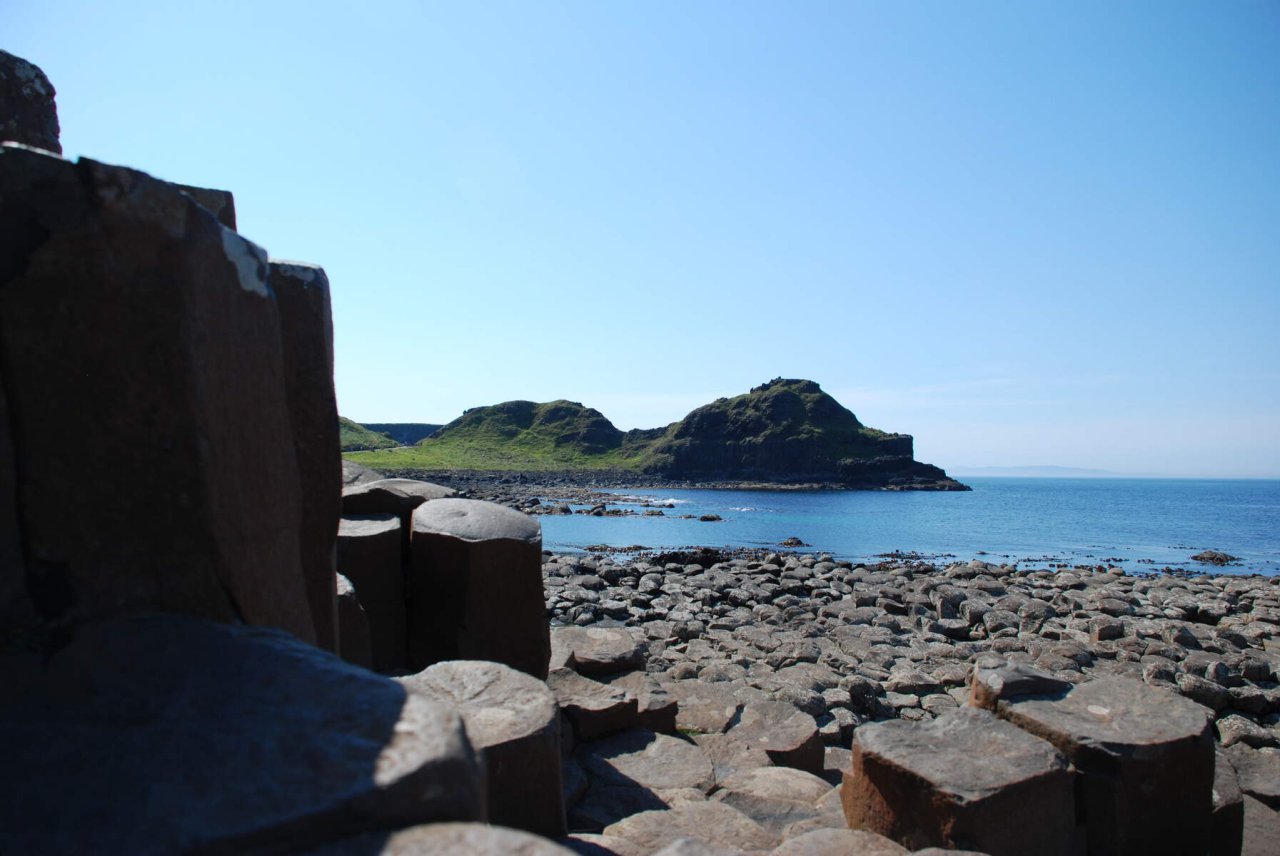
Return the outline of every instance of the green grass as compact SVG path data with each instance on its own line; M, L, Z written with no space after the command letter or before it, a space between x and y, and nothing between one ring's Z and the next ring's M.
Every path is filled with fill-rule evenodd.
M397 446L396 442L386 435L372 431L347 418L339 417L340 441L340 447L344 452L367 449L376 449L391 448Z

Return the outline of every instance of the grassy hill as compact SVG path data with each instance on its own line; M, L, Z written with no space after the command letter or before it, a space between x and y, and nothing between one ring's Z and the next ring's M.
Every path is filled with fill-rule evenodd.
M345 452L363 450L392 448L398 446L396 442L384 434L375 432L347 418L339 417L340 441L340 448Z
M546 403L515 401L472 409L413 447L347 456L373 468L438 470L442 469L543 471L607 469L643 470L647 441L651 432L621 432L599 412L576 402L560 400Z
M682 420L664 428L621 432L598 411L564 399L546 403L515 401L472 409L414 446L352 453L346 456L371 468L387 470L449 470L546 472L603 470L628 471L692 481L824 482L866 487L964 489L939 469L913 460L913 438L867 427L814 382L778 378L733 398L723 398L695 410Z

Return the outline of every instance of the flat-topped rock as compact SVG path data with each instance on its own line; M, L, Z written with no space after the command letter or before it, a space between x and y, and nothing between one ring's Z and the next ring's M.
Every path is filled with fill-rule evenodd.
M716 802L684 803L668 810L645 812L631 816L606 828L604 834L628 839L653 854L681 838L691 838L701 842L744 850L769 850L778 843L776 836L742 813L725 804Z
M449 661L397 680L405 687L433 699L446 701L460 710L471 744L482 751L486 766L489 813L491 822L556 838L566 833L561 770L559 710L551 690L542 682L502 664L484 661Z
M552 660L587 676L600 677L644 669L648 648L647 640L640 631L628 628L580 627L557 627L551 631Z
M975 668L970 684L969 705L995 712L1000 699L1008 700L1036 695L1055 695L1067 692L1072 684L1023 663L1005 661L988 667Z
M727 740L747 748L762 750L774 765L796 768L817 775L823 771L824 748L814 718L785 702L768 700L747 702L738 720L726 735Z
M425 501L454 497L458 494L456 490L445 486L420 480L403 478L385 478L365 483L372 487L384 487L393 489L410 496L420 497Z
M383 479L384 477L381 473L350 460L342 458L342 481L344 488L359 484L363 484Z
M646 851L627 839L590 833L575 833L557 842L580 856L651 856Z
M1061 698L1027 698L998 702L998 715L1021 728L1054 744L1080 772L1079 809L1087 831L1090 853L1177 852L1203 852L1208 849L1214 768L1214 745L1206 709L1173 693L1124 678L1102 678L1077 685Z
M638 723L638 703L634 695L624 689L594 681L568 669L554 669L547 676L546 683L555 695L558 704L572 725L577 739L585 742L616 732L636 727Z
M1240 789L1244 793L1261 801L1274 810L1280 810L1280 753L1272 751L1260 751L1243 744L1237 744L1224 751L1236 772Z
M721 781L712 799L732 806L780 836L789 825L816 817L821 812L817 805L818 801L832 789L828 782L814 775L795 769L783 767L763 767L738 771Z
M1243 839L1244 810L1243 797L1234 767L1224 751L1215 751L1215 766L1213 790L1212 830L1210 856L1238 856L1241 851Z
M785 841L772 851L772 856L848 856L853 853L862 856L904 856L910 851L895 842L881 835L864 830L838 829L823 828L810 831Z
M465 499L445 498L423 503L413 512L411 539L411 569L409 577L409 667L418 669L446 659L484 659L504 663L539 679L546 679L550 654L550 639L541 569L541 529L533 518L496 504Z
M541 544L541 529L539 523L529 516L501 505L471 499L446 498L430 503L414 514L413 527L415 534L442 535L470 542L497 540L509 540Z
M480 823L437 823L412 827L404 830L363 835L309 851L308 856L451 856L573 856L574 851L542 837L518 830Z
M737 696L733 687L722 683L709 683L696 680L684 680L666 683L664 687L677 702L678 706L676 721L679 728L707 734L722 733L733 723L743 707L743 703Z
M608 677L603 681L610 686L632 694L637 699L637 726L660 733L673 734L677 729L676 721L678 709L678 704L661 684L644 672L637 671Z
M273 629L239 627L180 616L152 614L81 626L68 646L24 671L14 671L21 657L0 661L8 694L0 709L0 734L6 773L0 780L0 823L6 850L23 853L76 853L275 852L316 846L346 835L437 821L485 819L483 775L458 713L451 707L405 691L403 687Z
M956 708L927 723L910 723L899 720L863 726L854 732L852 766L842 786L842 802L849 826L880 833L912 849L928 846L965 847L994 854L1068 854L1073 852L1074 813L1072 780L1064 758L1049 743L1007 724L988 712L972 708Z
M575 757L587 772L603 783L621 785L636 785L655 790L693 788L704 794L710 792L716 781L711 761L697 745L682 739L641 729L633 729L616 735L586 743L578 749Z
M350 580L366 616L369 630L373 668L379 671L394 671L405 665L407 654L407 639L406 630L407 612L402 551L402 532L400 519L394 513L340 518L336 548L338 571Z

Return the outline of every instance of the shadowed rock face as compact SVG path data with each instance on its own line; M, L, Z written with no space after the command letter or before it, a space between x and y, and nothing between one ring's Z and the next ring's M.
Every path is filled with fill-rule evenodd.
M25 60L0 49L0 141L11 141L61 154L62 150L59 139L60 130L55 101L56 90L40 68Z
M275 630L238 627L179 616L150 615L81 626L68 646L49 658L9 657L2 661L6 698L0 704L0 737L7 771L0 779L0 822L5 850L27 853L277 852L314 845L361 832L436 821L484 819L483 776L457 712Z
M213 215L175 187L141 173L83 159L75 164L31 149L4 145L0 155L0 363L12 453L18 462L14 489L25 567L6 567L3 591L19 590L54 634L82 620L130 609L152 609L280 627L309 642L317 638L301 561L302 499L287 393L281 318L264 251L220 225Z

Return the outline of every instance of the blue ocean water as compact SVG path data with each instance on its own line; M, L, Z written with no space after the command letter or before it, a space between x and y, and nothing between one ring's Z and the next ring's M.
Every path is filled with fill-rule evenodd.
M571 552L592 545L631 546L670 549L691 546L770 547L794 535L811 546L805 549L863 562L893 551L914 552L939 561L982 559L1002 562L1017 561L1021 567L1116 564L1136 572L1167 567L1196 569L1216 573L1280 574L1280 480L978 478L964 479L974 490L967 492L760 491L696 489L619 491L615 507L642 510L642 502L672 502L662 517L542 516L545 548ZM1242 563L1219 569L1190 562L1190 556L1208 548L1238 556ZM679 518L684 515L720 515L720 523Z

